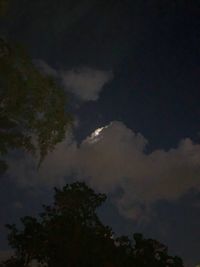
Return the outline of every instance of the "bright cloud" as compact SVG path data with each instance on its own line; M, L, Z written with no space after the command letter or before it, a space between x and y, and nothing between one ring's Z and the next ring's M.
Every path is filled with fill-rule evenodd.
M144 153L148 142L141 133L135 133L121 122L115 121L104 127L97 129L78 146L72 135L67 137L65 141L57 146L56 150L48 155L38 174L35 173L30 167L33 163L32 159L11 162L11 166L10 171L14 179L25 186L37 186L38 184L55 185L63 185L66 181L65 177L72 175L77 179L85 180L92 186L97 189L107 193L111 193L120 188L122 193L117 197L113 201L118 208L121 214L129 218L138 219L147 216L151 213L151 206L157 201L161 199L172 201L177 199L183 195L190 189L194 187L200 189L200 144L195 144L188 138L181 141L177 148L171 149L167 151L161 150L156 150L149 154Z

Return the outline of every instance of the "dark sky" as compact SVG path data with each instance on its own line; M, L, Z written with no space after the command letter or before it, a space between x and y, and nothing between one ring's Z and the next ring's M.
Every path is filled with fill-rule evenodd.
M38 213L42 204L52 200L52 186L60 186L76 178L84 180L96 189L106 192L109 196L107 205L102 208L101 215L104 221L112 226L117 233L129 234L141 230L146 236L155 238L167 244L171 252L180 255L187 265L193 267L200 263L199 249L200 243L200 107L200 2L196 0L149 0L79 0L45 0L16 0L1 28L11 40L23 43L36 63L45 72L53 75L70 95L70 107L76 119L76 126L73 133L47 158L38 175L34 169L34 160L25 156L11 158L9 171L0 181L1 224L0 228L2 239L0 245L2 250L7 249L4 223L16 221L21 215Z

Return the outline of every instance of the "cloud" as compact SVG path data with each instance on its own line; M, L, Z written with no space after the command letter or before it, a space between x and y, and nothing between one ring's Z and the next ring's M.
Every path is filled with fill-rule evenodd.
M75 95L80 99L84 101L96 101L105 84L113 79L113 75L112 71L106 71L102 70L94 69L87 67L78 68L66 71L61 70L57 71L42 60L34 60L35 64L41 72L45 74L53 77L60 80L65 90Z
M38 184L43 184L51 186L56 185L63 185L68 177L73 175L77 179L85 180L96 189L108 193L113 194L113 202L118 208L121 214L130 219L137 220L151 216L152 209L151 208L156 201L162 200L173 201L178 199L190 189L195 188L200 189L200 145L194 143L188 138L182 140L177 147L167 151L161 150L156 150L148 154L145 151L148 142L141 133L135 133L121 122L115 121L104 127L98 129L88 137L78 146L72 135L69 135L63 143L59 144L55 151L48 155L38 174L33 171L33 160L29 159L11 162L10 171L15 180L22 185L27 186L38 186ZM118 189L121 193L118 195L114 194Z
M72 168L75 155L76 155L78 150L77 145L70 132L68 134L63 142L57 145L56 149L46 157L45 161L42 164L38 171L37 168L38 161L31 156L30 154L20 158L11 160L7 163L9 164L8 174L11 180L17 183L20 187L35 188L40 187L44 185L47 187L52 187L56 185L64 185L65 181L65 177L69 175L73 172Z
M113 77L113 75L111 71L107 71L97 70L84 67L86 68L81 68L68 71L61 71L61 77L63 84L67 91L68 91L74 94L84 101L88 101L90 100L94 101L98 99L99 95L105 84L109 82Z
M129 218L136 219L144 215L148 217L151 212L151 204L161 199L172 200L178 199L182 195L188 190L193 187L200 189L200 145L194 144L188 138L181 141L177 148L168 151L160 150L156 150L149 154L145 154L145 149L148 142L140 133L136 134L120 122L113 122L101 131L99 135L95 137L92 135L81 144L77 157L77 161L76 165L80 171L80 176L88 177L90 183L95 187L107 192L111 192L118 188L121 188L121 197L114 200L122 214Z
M58 72L44 61L42 60L38 60L40 59L36 60L33 61L37 68L44 74L51 76L56 77L58 76Z

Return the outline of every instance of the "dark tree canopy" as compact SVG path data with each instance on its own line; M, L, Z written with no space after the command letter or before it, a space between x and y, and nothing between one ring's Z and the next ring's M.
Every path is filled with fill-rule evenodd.
M25 217L21 219L22 226L18 228L14 225L7 225L9 232L8 238L10 246L14 249L15 256L10 259L0 266L5 267L27 267L31 261L36 260L38 263L45 264L50 267L151 267L183 267L182 260L178 257L173 257L168 255L167 247L155 240L143 238L142 234L134 234L133 241L126 236L123 236L115 238L111 228L102 224L95 210L105 201L106 197L104 194L97 194L83 183L77 182L66 186L61 190L55 189L54 203L50 206L44 206L44 212L39 215L38 218L30 217Z
M3 158L10 150L19 148L38 153L41 161L49 151L53 149L55 145L63 139L67 128L71 123L71 118L66 110L67 104L65 92L61 89L51 77L45 76L35 67L31 60L20 46L14 45L10 45L4 38L0 38L0 125L0 155L2 159L0 161L0 172L6 169L6 163Z
M4 16L6 13L8 7L9 1L10 0L0 0L0 16Z

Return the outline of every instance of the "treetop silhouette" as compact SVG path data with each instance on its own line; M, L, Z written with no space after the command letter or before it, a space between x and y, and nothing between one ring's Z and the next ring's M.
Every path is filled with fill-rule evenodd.
M29 216L21 218L21 227L17 228L15 224L7 225L9 232L8 237L9 243L16 255L2 264L1 267L27 267L34 260L41 264L45 264L50 267L108 267L168 267L183 267L182 261L179 257L175 257L168 255L167 247L154 239L146 239L140 234L134 234L132 239L126 236L115 237L111 228L103 224L97 214L97 208L105 201L106 197L104 194L96 193L84 183L77 182L67 185L60 189L55 188L54 204L47 206L43 206L44 211L37 217L31 217Z

